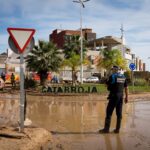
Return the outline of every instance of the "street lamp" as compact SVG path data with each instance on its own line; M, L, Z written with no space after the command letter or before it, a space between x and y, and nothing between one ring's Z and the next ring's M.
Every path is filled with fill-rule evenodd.
M80 80L82 85L83 83L83 63L82 65L83 59L83 40L82 25L82 8L85 8L84 2L91 1L89 0L73 0L73 2L78 3L80 3L80 35L81 39L80 46Z
M150 57L147 58L150 59ZM149 69L149 71L150 71L150 70Z

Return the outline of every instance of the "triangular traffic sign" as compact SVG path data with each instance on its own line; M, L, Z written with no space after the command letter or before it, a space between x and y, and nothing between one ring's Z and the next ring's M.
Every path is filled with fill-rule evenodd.
M19 28L7 28L7 30L9 33L14 42L14 43L20 52L21 53L23 52L28 45L33 36L35 32L35 29L31 29Z

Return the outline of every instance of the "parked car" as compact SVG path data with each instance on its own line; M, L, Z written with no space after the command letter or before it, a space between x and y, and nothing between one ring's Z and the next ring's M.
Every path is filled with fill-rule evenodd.
M99 82L99 78L95 76L91 76L91 77L86 78L86 82L95 82L93 83Z
M72 77L63 77L62 80L66 83L72 82ZM80 77L78 77L77 80L77 82L81 83L80 82ZM85 82L86 82L86 78L82 78L82 81Z
M81 79L80 77L76 80L80 83ZM86 82L86 78L82 78L82 81L85 82Z

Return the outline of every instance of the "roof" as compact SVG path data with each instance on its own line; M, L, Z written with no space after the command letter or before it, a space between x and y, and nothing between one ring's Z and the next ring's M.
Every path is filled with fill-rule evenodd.
M100 45L98 46L102 45L105 46L110 45L114 46L113 45L115 46L116 45L122 44L122 40L120 38L109 36L104 36L106 37L99 38L89 42L90 47L92 44L93 46L95 41L96 45Z

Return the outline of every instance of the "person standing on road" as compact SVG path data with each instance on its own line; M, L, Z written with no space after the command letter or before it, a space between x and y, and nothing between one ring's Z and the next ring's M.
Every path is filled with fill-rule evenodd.
M11 81L12 87L15 87L16 85L15 80L15 76L13 72L11 75Z
M113 71L112 75L110 75L109 79L106 83L109 91L110 92L108 97L109 101L106 109L106 113L105 124L103 129L99 130L100 133L109 133L110 124L111 122L111 118L114 108L116 108L117 121L116 124L116 129L114 129L114 133L119 133L121 125L122 113L123 97L124 89L125 91L125 103L129 102L128 101L128 90L127 81L124 75L120 73L119 74L119 69L121 69L117 66L113 66L112 71Z

